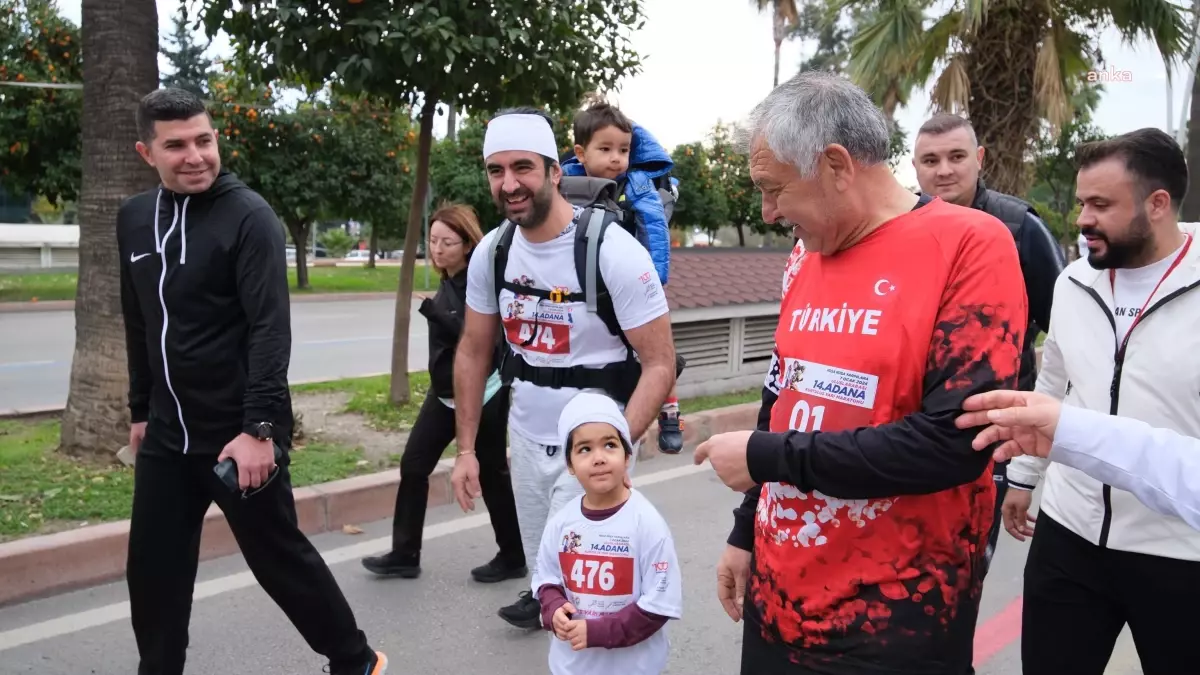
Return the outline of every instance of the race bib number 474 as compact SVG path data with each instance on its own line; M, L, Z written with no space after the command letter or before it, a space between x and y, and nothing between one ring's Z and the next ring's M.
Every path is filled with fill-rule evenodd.
M546 354L565 355L570 353L570 326L530 321L522 319L513 318L503 320L509 343L529 351Z
M558 554L566 588L574 593L584 595L617 596L633 594L634 564L633 558L623 557L597 556L566 552Z

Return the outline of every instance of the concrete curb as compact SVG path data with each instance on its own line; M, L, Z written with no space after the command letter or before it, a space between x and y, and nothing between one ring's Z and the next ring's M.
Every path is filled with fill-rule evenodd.
M47 535L30 537L0 544L0 606L11 604L123 578L129 533L129 520L123 520ZM400 473L393 470L295 489L294 495L300 529L308 535L340 530L344 525L369 522L391 517ZM759 403L749 403L718 409L685 413L685 452L714 434L755 428ZM221 511L214 504L206 514L201 542L200 559L206 560L233 554L239 550ZM429 506L442 506L454 502L449 478L454 460L441 460L430 478ZM657 427L652 425L642 443L638 460L643 461L657 456Z
M326 302L334 300L375 300L395 298L396 292L349 292L347 293L292 293L291 298L292 302ZM52 301L0 302L0 313L36 312L41 311L73 311L75 306L75 300L56 300ZM423 291L414 291L413 295L414 299L422 299L430 294Z
M0 313L34 312L43 311L66 311L73 310L75 305L75 300L55 300L53 301L0 302Z

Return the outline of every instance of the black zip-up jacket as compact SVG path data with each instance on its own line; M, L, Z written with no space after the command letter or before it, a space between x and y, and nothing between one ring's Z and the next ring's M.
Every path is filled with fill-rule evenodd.
M466 268L454 277L443 279L435 296L424 300L418 310L427 320L428 326L429 361L428 366L432 391L437 398L454 399L453 375L455 350L463 327L467 277Z
M251 433L259 421L272 422L276 441L289 448L293 422L287 377L291 347L290 312L284 232L275 214L265 200L230 173L223 170L208 191L192 195L176 194L162 187L136 195L121 205L117 224L123 310L129 375L129 407L133 423L148 421L144 450L217 454L241 432Z
M427 319L429 330L428 336L429 354L428 368L433 394L439 398L454 399L453 375L455 354L465 320L467 272L465 268L453 277L443 279L435 296L423 300L417 311ZM499 335L493 353L493 366L498 367L507 348L503 335Z
M1008 227L1014 239L1026 287L1029 323L1037 325L1027 330L1023 347L1018 389L1032 392L1037 378L1035 349L1038 331L1048 331L1055 284L1066 266L1065 255L1050 231L1031 205L1021 199L988 189L980 177L971 207L993 215Z

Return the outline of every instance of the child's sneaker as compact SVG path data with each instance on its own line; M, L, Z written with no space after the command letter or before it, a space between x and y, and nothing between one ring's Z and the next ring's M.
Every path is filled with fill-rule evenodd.
M663 410L660 414L658 420L658 444L660 451L666 454L679 454L684 446L682 436L683 424L676 405L674 411Z

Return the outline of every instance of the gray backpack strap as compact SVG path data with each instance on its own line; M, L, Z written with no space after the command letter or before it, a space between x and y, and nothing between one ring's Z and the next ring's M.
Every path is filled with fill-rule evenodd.
M591 213L586 227L587 247L585 278L585 300L587 311L593 313L597 311L597 288L599 235L605 220L605 212L602 208L591 209Z
M492 266L494 278L493 282L494 288L494 297L499 298L501 286L504 280L504 270L498 263L496 258L498 248L506 239L511 240L508 230L513 227L513 223L506 218L497 228L497 233L490 243L488 253ZM507 261L507 254L502 264L506 267Z
M598 202L611 201L615 204L618 197L618 187L615 181L601 178L585 176L563 176L560 181L559 191L571 204L579 206L589 206Z

